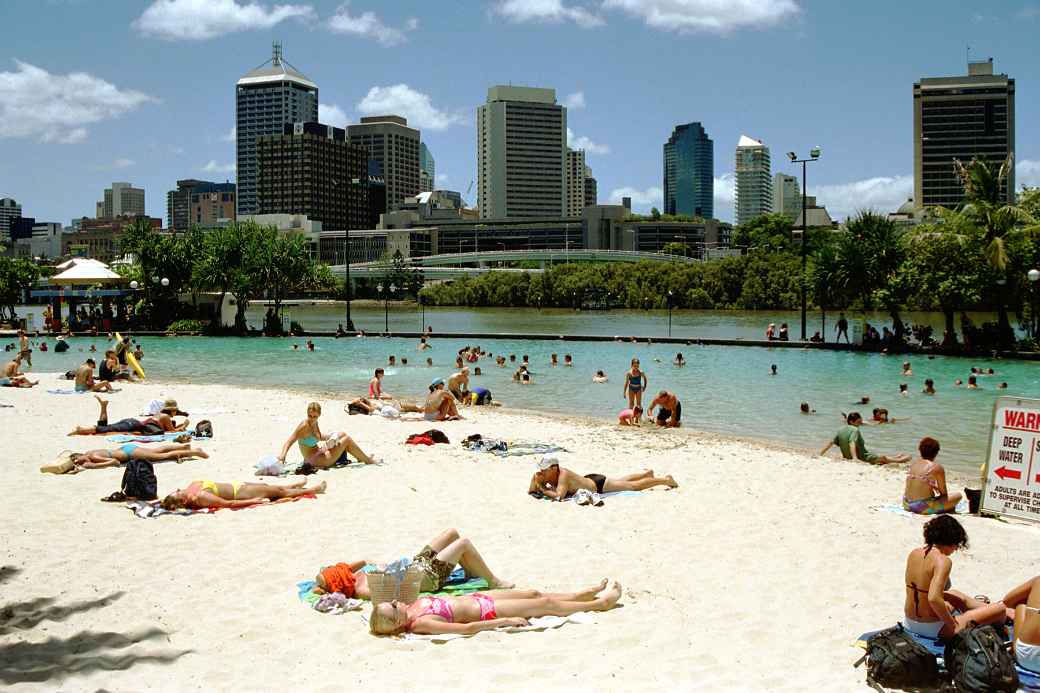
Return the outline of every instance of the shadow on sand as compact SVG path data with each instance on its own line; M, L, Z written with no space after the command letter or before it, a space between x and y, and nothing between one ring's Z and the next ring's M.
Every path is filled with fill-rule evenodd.
M133 652L118 652L134 646L158 640L168 641L168 633L158 627L126 633L83 631L67 638L52 637L42 642L0 642L0 684L8 685L25 682L43 682L57 676L64 677L100 670L124 670L141 663L172 663L192 650L165 650L149 651L138 648ZM11 640L10 636L20 631L27 631L46 621L64 621L72 616L103 608L122 597L124 592L116 592L98 599L57 605L55 598L44 597L5 605L0 609L0 638ZM0 569L0 583L6 582L19 573L21 569L3 565Z

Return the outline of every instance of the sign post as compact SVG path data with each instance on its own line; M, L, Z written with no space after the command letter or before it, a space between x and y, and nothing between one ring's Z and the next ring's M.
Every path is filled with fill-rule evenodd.
M994 405L991 437L983 477L981 512L985 514L1003 515L1040 523L1040 400L1004 396L998 398Z

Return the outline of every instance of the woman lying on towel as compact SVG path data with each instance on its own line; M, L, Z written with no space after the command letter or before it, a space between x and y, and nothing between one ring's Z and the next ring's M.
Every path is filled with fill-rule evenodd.
M321 404L312 401L307 408L307 418L297 426L285 443L278 457L279 462L284 463L289 450L294 442L297 443L306 463L318 468L329 468L340 462L348 462L348 453L364 464L372 464L378 462L363 452L350 436L342 432L327 436L323 435L317 422L322 412Z
M200 509L242 508L263 503L312 494L323 494L326 489L326 481L312 487L305 487L305 480L285 486L250 482L217 482L206 480L197 480L192 482L184 489L179 489L165 497L161 502L161 507L167 510L174 510L179 508Z
M176 443L161 444L152 447L131 442L114 449L97 449L82 453L73 453L69 456L77 471L83 469L95 469L120 466L132 459L142 460L150 462L179 461L196 457L209 458L208 454L200 448L193 448L187 443L180 444Z
M382 414L392 419L393 414L384 413L384 409L389 408L398 414L405 412L410 412L423 413L423 408L413 403L395 399L386 401L374 400L364 397L359 397L349 402L344 408L350 415L359 414Z
M600 584L575 593L543 593L533 590L496 590L457 597L424 597L411 604L405 604L397 600L375 604L369 621L371 632L376 635L395 635L405 632L421 634L450 634L471 635L484 630L491 630L502 627L520 627L529 625L528 619L546 616L565 616L584 611L605 611L614 607L621 596L621 586L616 582L607 590L607 580L603 580Z
M491 588L510 588L514 585L495 576L482 557L468 538L461 538L456 529L448 529L431 540L412 560L414 565L418 566L423 574L420 592L436 592L442 589L457 564L461 565L468 577L485 579ZM366 575L360 569L375 562L362 560L349 563L339 563L323 568L315 579L318 592L338 592L350 597L368 600L371 596Z
M973 622L979 625L1003 622L1010 614L1003 601L992 604L950 588L951 556L958 549L968 547L968 538L962 525L951 515L941 515L924 524L924 546L914 549L907 558L904 583L905 597L903 627L920 635L931 638L950 638Z
M159 435L164 433L184 431L190 422L186 419L178 425L172 417L178 415L188 416L178 408L175 400L169 399L164 403L164 408L154 415L142 418L128 418L109 424L108 417L108 407L109 401L95 395L100 407L98 422L95 426L78 426L67 435L101 435L115 433L128 433L144 435Z
M1014 609L1015 637L1013 646L1015 657L1019 665L1032 672L1040 674L1040 577L1035 577L1010 591L1004 598L1003 602L1010 609Z

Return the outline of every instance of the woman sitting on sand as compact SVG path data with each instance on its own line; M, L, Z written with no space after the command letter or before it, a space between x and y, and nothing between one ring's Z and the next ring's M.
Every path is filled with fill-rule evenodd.
M917 634L930 638L950 638L973 622L979 625L1003 622L1009 614L1003 602L990 604L950 588L951 556L958 549L968 547L968 538L962 525L950 515L941 515L926 523L923 530L925 545L914 549L907 557L904 584L905 597L903 627ZM961 612L955 615L954 608Z
M432 539L412 560L412 564L419 568L423 575L419 591L436 592L443 588L456 565L461 565L467 576L486 580L490 588L512 588L514 584L502 580L495 576L469 538L461 538L456 529L448 529ZM371 595L366 574L360 570L367 565L375 565L373 561L360 560L323 567L315 579L318 593L335 592L361 599L369 599Z
M918 449L921 456L909 465L902 503L904 509L915 514L937 514L953 512L961 499L961 493L948 493L944 468L934 461L940 449L939 441L930 437L921 438Z
M1040 675L1040 577L1035 577L1025 583L1013 589L1004 597L1003 602L1007 608L1014 610L1015 638L1013 646L1016 661L1021 667Z
M429 387L429 394L426 399L423 413L426 421L443 421L460 420L464 418L459 415L454 396L449 392L445 390L445 381L441 378L436 378Z
M252 482L217 482L206 480L197 480L192 482L184 489L179 489L168 495L161 502L161 507L167 510L174 510L179 508L200 509L242 508L264 503L311 494L323 494L326 489L326 481L312 487L305 487L305 480L285 486Z
M424 597L409 605L396 600L374 605L370 620L370 631L376 635L396 635L403 632L422 634L454 634L471 635L484 630L491 630L502 627L520 627L529 625L528 619L546 616L565 616L584 611L605 611L614 607L621 596L621 586L616 582L607 590L605 580L598 585L573 593L543 593L532 590L496 590L457 597Z
M318 426L318 420L322 412L321 405L316 402L310 402L307 408L307 419L300 423L286 441L278 457L279 462L284 463L289 450L294 442L298 445L306 463L318 468L329 468L340 462L348 463L347 452L365 464L374 464L376 460L366 455L347 433L341 432L325 437Z
M129 442L117 448L111 449L99 449L69 455L69 460L75 467L69 468L65 465L55 465L56 469L40 468L44 472L58 471L62 473L74 472L87 469L96 469L120 466L132 459L142 460L150 462L179 461L196 457L209 458L208 454L200 448L192 448L189 443L176 443L162 444L151 447L137 443Z

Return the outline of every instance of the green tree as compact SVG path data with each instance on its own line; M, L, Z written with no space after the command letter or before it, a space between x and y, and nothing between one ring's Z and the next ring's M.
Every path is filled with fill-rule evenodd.
M896 342L903 341L904 330L900 314L905 294L903 285L894 281L905 255L905 247L900 229L888 218L872 211L862 211L846 224L846 231L839 236L836 248L839 260L838 286L852 295L859 295L866 310L878 305L891 315Z
M11 258L4 256L0 256L0 320L12 320L16 317L14 305L22 301L24 293L30 289L40 277L41 271L37 265L29 260Z
M821 334L826 341L826 312L829 307L845 308L846 302L846 296L842 286L840 260L837 244L833 243L822 243L817 246L812 254L808 280L814 303L821 311Z
M776 252L790 249L792 245L792 221L781 213L761 215L742 225L736 227L733 231L731 241L732 247L747 248L754 248L761 252Z
M692 248L687 244L679 242L670 242L661 248L661 253L686 257L692 257Z

